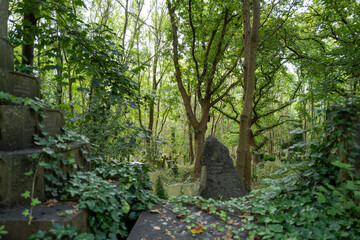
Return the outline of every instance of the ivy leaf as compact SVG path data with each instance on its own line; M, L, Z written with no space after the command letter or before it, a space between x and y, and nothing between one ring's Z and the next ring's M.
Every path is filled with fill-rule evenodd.
M21 197L22 197L26 199L30 197L30 191L27 191L23 193L22 192Z
M318 196L317 201L321 204L325 203L326 202L326 198L323 193L319 192L316 192L316 193Z
M269 230L273 232L277 232L279 233L283 231L283 229L282 225L278 224L269 224L268 226Z

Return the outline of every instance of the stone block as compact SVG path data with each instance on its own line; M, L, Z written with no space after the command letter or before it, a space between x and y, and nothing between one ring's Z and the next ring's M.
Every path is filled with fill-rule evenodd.
M229 154L229 150L219 141L213 136L209 136L206 140L203 152L201 157L202 169L200 181L199 195L205 198L209 198L227 200L233 197L243 197L246 193L241 179L237 172L232 160Z
M36 172L36 175L34 187L34 197L36 197L40 200L45 200L44 185L44 173L42 168L37 167L37 160L30 159L29 155L34 154L39 154L43 150L37 149L32 149L28 150L24 150L11 152L0 152L0 208L8 209L20 206L25 206L30 204L30 200L19 196L26 191L32 191L33 175L29 176L23 174L31 171Z
M0 152L0 208L7 209L18 207L26 206L30 204L29 200L24 199L20 195L26 191L31 191L32 188L33 176L26 176L23 174L31 170L35 173L37 164L39 160L32 160L29 155L42 153L42 149L24 149L26 150L21 150L9 152ZM74 169L72 165L64 165L61 159L64 158L70 157L74 158L75 162L83 167L81 170L90 170L90 162L86 161L86 154L82 153L82 149L89 149L88 144L76 143L69 143L65 149L59 149L55 150L63 153L63 156L56 159L59 169L65 174L78 171L80 169ZM37 171L35 186L35 193L34 197L38 197L40 201L44 201L46 197L44 192L46 181L44 178L44 168L39 167ZM47 161L44 158L42 160Z
M0 50L1 48L0 55L0 69L13 70L14 68L14 59L13 48L10 43L6 38L2 38L0 35ZM0 83L0 87L2 85L1 81ZM0 74L0 78L1 80L1 76ZM2 91L1 89L0 91Z
M40 134L41 132L36 122L37 120L44 125L45 129L49 136L54 136L63 133L61 128L64 124L64 114L62 110L42 109L37 113L28 107L11 105L0 105L0 151L11 151L33 147L34 145L33 134ZM40 117L40 115L45 115L45 118Z
M60 213L64 213L66 210L70 210L74 209L74 203L68 202L62 202L56 203L53 206L49 207L45 204L37 205L33 210L33 219L30 225L28 223L28 218L27 218L21 214L26 208L20 208L12 210L0 210L0 226L3 225L5 226L5 230L9 233L1 237L5 240L26 240L31 235L36 233L40 230L48 230L52 227L53 223L58 223L67 226L72 226L84 232L87 232L88 228L87 220L88 216L87 212L83 210L78 211L72 214L67 214L61 218Z
M34 99L36 97L40 98L40 84L39 79L27 74L11 71L6 70L4 69L0 69L0 91L6 92L11 94L17 97L21 97L25 98L25 97Z

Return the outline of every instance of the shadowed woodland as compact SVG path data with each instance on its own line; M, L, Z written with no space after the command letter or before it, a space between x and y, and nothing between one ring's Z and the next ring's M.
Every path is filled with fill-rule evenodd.
M51 231L55 239L126 239L139 214L156 203L166 200L200 206L225 206L241 211L245 225L240 228L214 208L208 208L208 212L225 219L228 228L217 230L229 232L227 239L240 239L240 232L246 232L248 239L357 239L360 235L360 34L360 2L356 0L222 0L216 1L194 0L183 1L175 0L57 0L14 0L9 2L8 38L14 49L15 70L40 78L41 99L19 98L0 91L0 100L28 106L35 110L46 107L63 109L65 113L64 135L52 137L35 136L34 141L48 156L58 157L51 147L61 142L74 141L89 143L91 154L88 159L91 163L91 171L63 174L52 165L44 162L40 165L49 171L47 194L55 199L77 199L80 207L89 209L89 233L81 233L75 229L55 225ZM246 197L226 201L197 198L196 188L201 174L201 156L206 138L211 134L227 147L247 192ZM189 229L195 238L207 230L189 222ZM0 224L0 236L6 236L6 228ZM44 239L44 231L30 239ZM178 188L174 193L169 189Z

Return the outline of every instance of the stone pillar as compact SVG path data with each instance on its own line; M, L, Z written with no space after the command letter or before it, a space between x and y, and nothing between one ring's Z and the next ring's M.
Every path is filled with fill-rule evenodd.
M7 27L8 15L8 0L0 0L0 69L13 70L14 68L14 61L13 48L10 43L8 39Z

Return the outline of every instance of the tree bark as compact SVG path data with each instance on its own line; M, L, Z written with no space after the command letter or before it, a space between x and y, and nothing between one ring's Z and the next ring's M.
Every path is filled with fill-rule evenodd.
M35 38L34 33L34 27L35 29L37 23L37 19L34 13L31 9L33 8L37 8L40 6L34 1L32 1L26 4L28 9L26 9L24 14L23 21L23 29L24 33L23 38L24 43L22 46L22 53L23 57L22 60L22 64L27 64L25 65L33 66L34 60L34 42Z
M253 0L253 19L252 28L250 21L251 17L250 8L250 0L244 0L243 5L244 38L244 51L245 55L244 64L244 81L245 85L244 100L244 104L240 120L240 129L236 163L236 167L239 174L242 178L246 189L248 192L250 190L251 168L250 143L250 131L252 112L252 106L255 87L255 80L256 58L258 33L260 25L260 4L259 0Z

